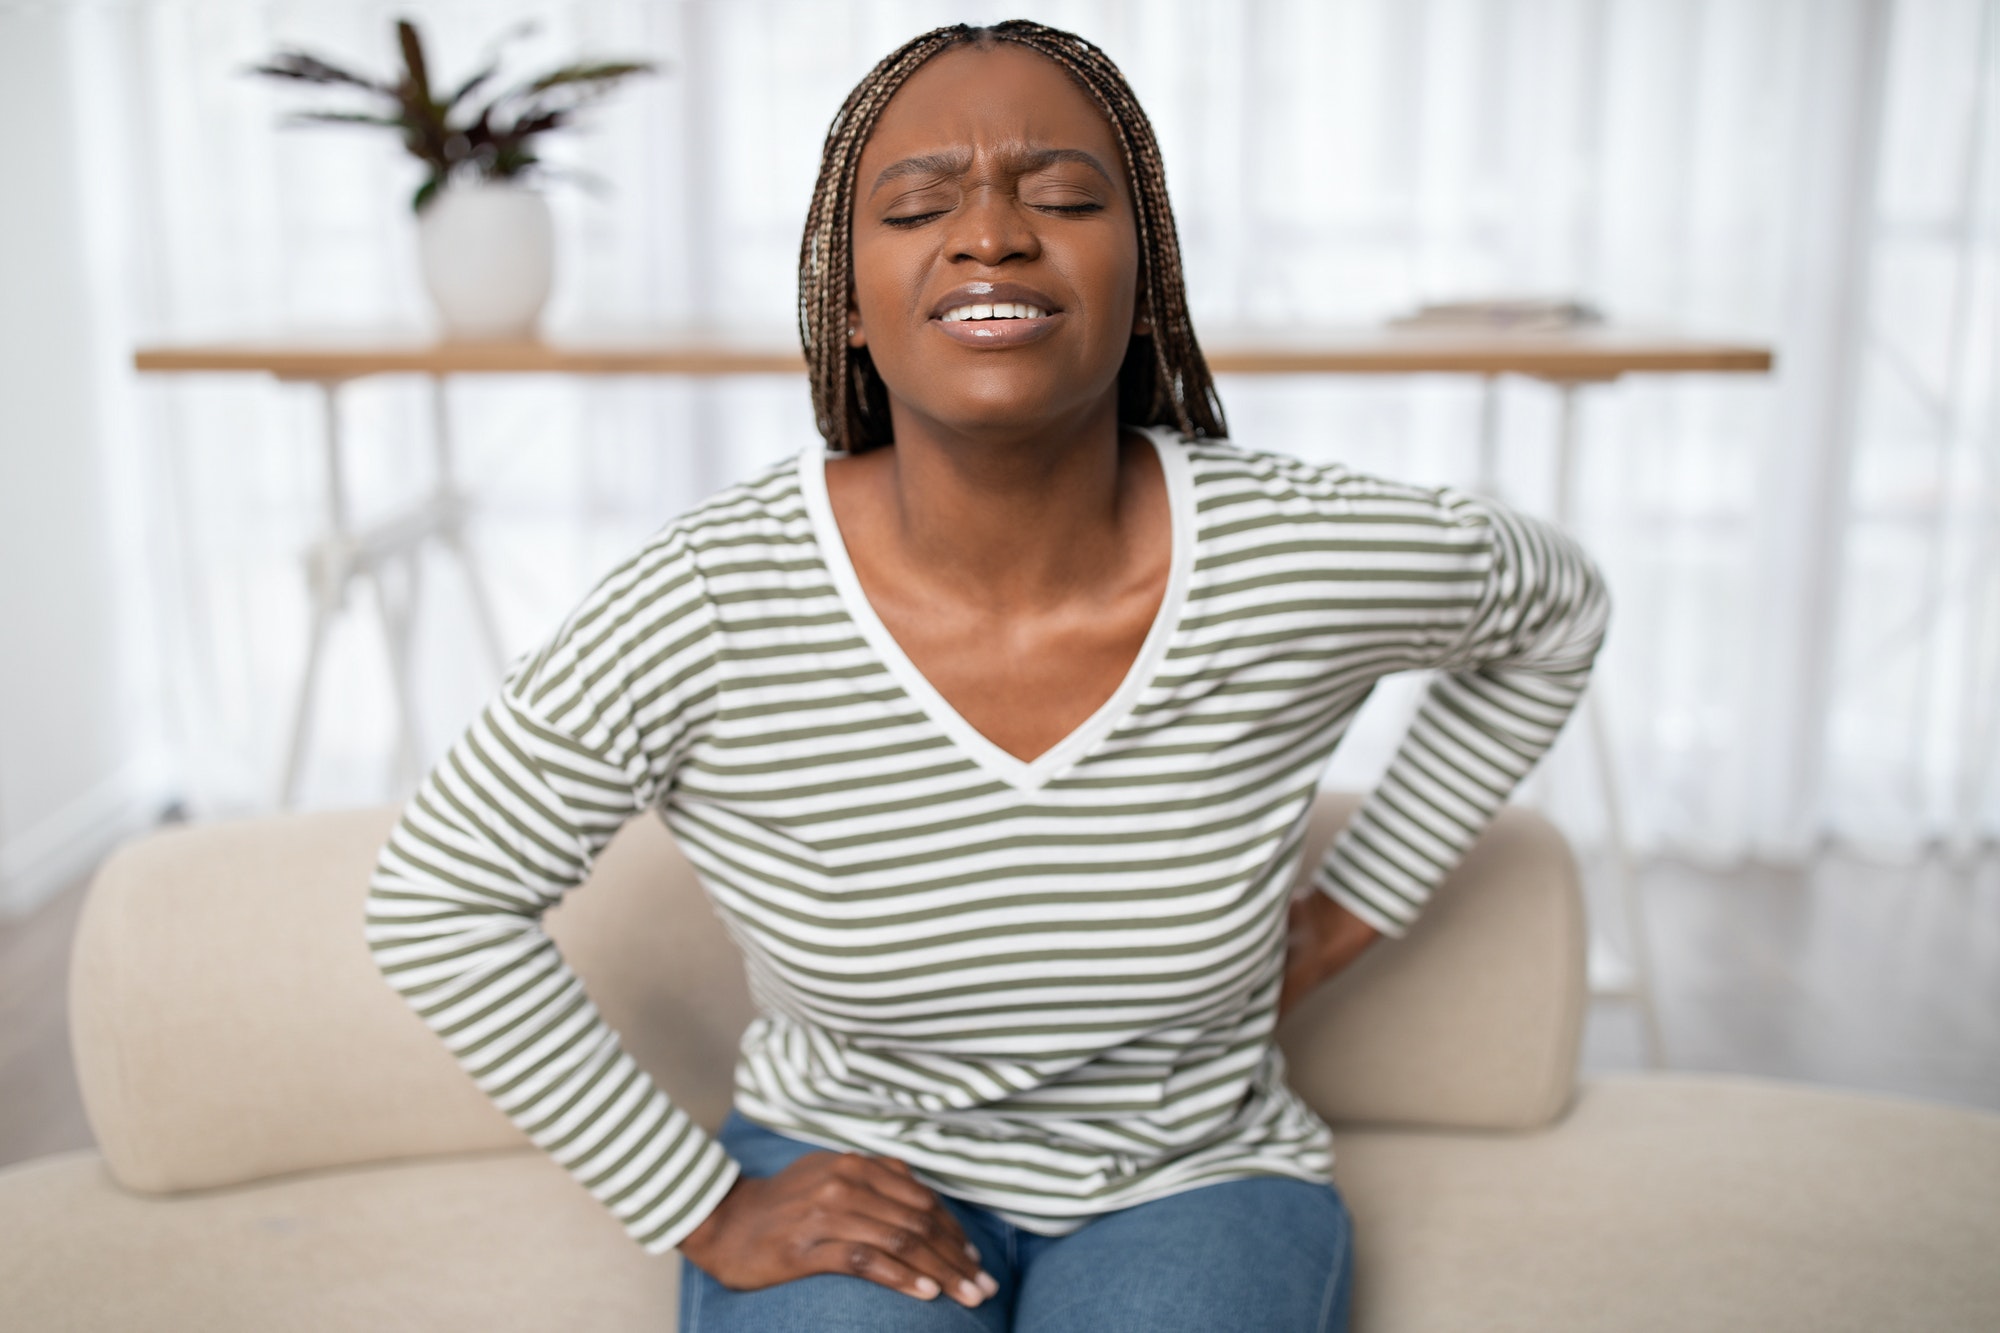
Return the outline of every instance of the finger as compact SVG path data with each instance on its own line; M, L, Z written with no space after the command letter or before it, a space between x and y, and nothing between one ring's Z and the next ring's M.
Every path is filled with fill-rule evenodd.
M879 1194L862 1192L852 1201L855 1211L899 1232L914 1235L934 1251L949 1268L954 1279L966 1279L979 1286L983 1271L978 1251L966 1238L955 1217L940 1204L932 1209L914 1209ZM900 1255L902 1251L887 1247ZM986 1285L993 1285L989 1276Z
M860 1241L844 1239L827 1239L816 1244L808 1252L809 1271L857 1276L926 1301L936 1298L944 1288L936 1279Z
M843 1154L836 1164L834 1182L829 1183L841 1205L885 1217L884 1208L899 1208L927 1215L920 1228L928 1234L942 1232L955 1252L977 1264L978 1253L965 1236L961 1224L934 1192L911 1178L887 1167L887 1160L856 1153Z
M962 1259L955 1265L949 1257L913 1230L893 1226L861 1214L851 1214L836 1221L837 1238L822 1244L831 1247L830 1258L842 1265L833 1271L847 1272L905 1290L925 1301L943 1293L969 1309L980 1304L995 1285L990 1278L985 1286L961 1270Z
M904 1222L888 1221L868 1213L856 1219L867 1231L863 1237L870 1244L939 1281L946 1293L967 1306L974 1306L997 1289L997 1284L964 1252L962 1241L939 1233L930 1214L904 1214Z
M867 1178L868 1184L886 1197L910 1207L926 1209L935 1216L939 1225L963 1250L967 1257L977 1266L981 1261L980 1253L965 1232L961 1221L938 1194L915 1180L913 1173L906 1163L894 1158L879 1158L872 1161L897 1173L893 1176L872 1175Z
M893 1157L856 1155L853 1179L890 1201L908 1208L927 1211L935 1217L936 1222L977 1269L982 1260L979 1251L966 1235L960 1221L937 1194L914 1179L914 1174L907 1163Z

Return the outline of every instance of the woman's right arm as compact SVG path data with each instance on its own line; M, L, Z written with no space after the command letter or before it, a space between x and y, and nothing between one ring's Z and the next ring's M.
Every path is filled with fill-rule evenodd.
M738 1168L718 1144L666 1096L623 1048L541 925L542 914L588 875L595 856L627 820L652 806L713 699L712 615L685 549L655 544L603 580L545 647L524 659L415 793L378 857L367 901L365 937L378 967L500 1109L603 1203L646 1251L663 1254L709 1214L737 1179Z
M981 1277L953 1215L899 1163L847 1154L813 1153L769 1180L751 1181L711 1136L691 1121L626 1051L542 926L543 913L588 876L595 857L625 823L662 800L682 756L707 724L716 696L716 616L689 552L671 535L606 576L543 649L523 659L417 790L378 856L367 899L365 938L379 969L500 1109L609 1210L644 1249L658 1255L677 1247L726 1285L751 1289L814 1272L850 1272L929 1300L942 1289L972 1305L960 1283Z

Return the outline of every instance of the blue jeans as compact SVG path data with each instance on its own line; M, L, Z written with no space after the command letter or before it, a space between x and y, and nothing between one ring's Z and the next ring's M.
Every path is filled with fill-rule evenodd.
M999 1285L998 1294L969 1310L943 1294L929 1301L847 1274L814 1275L754 1291L732 1291L683 1258L680 1333L857 1333L1006 1332L1171 1333L1175 1330L1342 1333L1347 1328L1353 1269L1352 1219L1336 1187L1280 1177L1262 1176L1192 1189L1166 1198L1100 1215L1066 1236L1050 1237L1017 1228L980 1206L942 1195ZM731 1111L718 1139L748 1176L769 1177L806 1153L825 1150L771 1131Z

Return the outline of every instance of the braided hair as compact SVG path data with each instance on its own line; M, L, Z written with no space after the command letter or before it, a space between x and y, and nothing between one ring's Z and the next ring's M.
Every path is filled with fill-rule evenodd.
M1143 298L1152 332L1134 335L1118 376L1119 420L1134 425L1175 425L1185 438L1227 435L1220 398L1188 317L1180 252L1160 154L1150 123L1122 74L1104 51L1077 35L1027 20L1011 20L990 26L948 25L917 36L881 60L850 93L830 125L800 250L798 314L817 427L831 448L854 454L893 441L887 390L866 348L849 348L846 333L852 285L852 213L861 150L888 101L916 69L941 52L964 44L990 50L999 42L1014 42L1050 59L1071 76L1105 113L1117 136L1134 199L1142 263Z

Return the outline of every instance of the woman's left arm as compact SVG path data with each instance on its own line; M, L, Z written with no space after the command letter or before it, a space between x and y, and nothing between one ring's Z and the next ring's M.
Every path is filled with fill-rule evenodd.
M1484 530L1471 555L1483 568L1482 589L1455 644L1429 666L1437 670L1387 771L1316 867L1312 893L1293 909L1294 935L1280 1012L1357 955L1378 935L1403 936L1441 882L1557 736L1583 692L1609 620L1609 599L1602 576L1581 546L1555 525L1523 515L1495 501L1448 490L1437 493L1455 522Z

